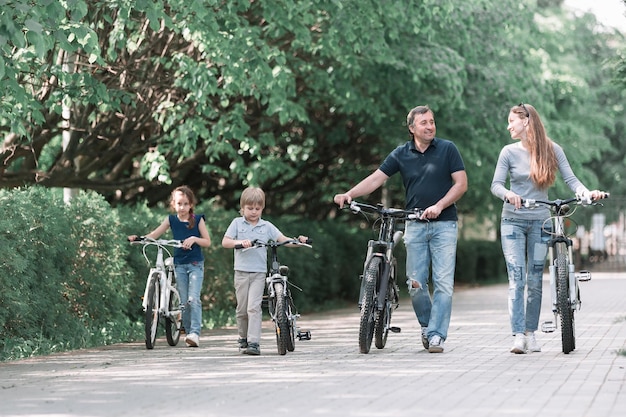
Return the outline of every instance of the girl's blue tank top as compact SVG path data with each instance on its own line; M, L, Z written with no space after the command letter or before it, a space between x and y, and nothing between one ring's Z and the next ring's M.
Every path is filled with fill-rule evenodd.
M180 221L177 216L177 215L173 214L169 216L169 221L173 236L174 239L182 241L191 236L200 237L199 226L200 219L205 219L204 214L194 214L195 222L194 227L190 229L188 228L189 222ZM191 249L187 250L182 248L176 248L174 252L174 263L178 265L204 261L204 257L200 245L194 244Z

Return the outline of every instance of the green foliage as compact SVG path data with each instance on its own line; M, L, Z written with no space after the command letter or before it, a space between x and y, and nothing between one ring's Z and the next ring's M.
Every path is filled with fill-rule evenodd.
M1 210L0 223L0 249L4 255L1 264L0 285L3 289L0 300L4 307L0 312L0 358L11 358L40 353L110 343L114 341L127 340L132 332L132 326L124 314L128 296L128 277L123 273L122 250L115 233L120 223L115 215L108 212L109 206L103 198L92 193L80 193L69 206L64 204L58 191L53 192L37 187L8 191L0 191Z
M457 246L457 257L455 279L456 283L471 284L485 284L499 282L506 282L507 278L506 266L502 252L500 241L468 240L459 240Z
M270 212L300 214L320 220L334 214L331 195L348 188L379 165L382 157L407 138L403 117L416 104L428 104L435 110L440 136L454 140L463 154L471 186L460 204L460 211L492 218L498 212L488 191L498 151L509 139L504 127L509 106L522 101L534 104L541 112L552 138L565 145L575 171L590 187L600 182L595 165L610 159L610 172L601 175L602 182L623 188L619 171L624 94L607 83L622 67L610 61L624 40L619 34L599 31L591 14L578 19L564 14L558 1L520 3L510 0L434 1L291 0L231 1L107 1L79 0L37 3L20 0L7 2L0 11L1 67L0 79L6 91L0 107L0 129L6 137L0 155L5 164L0 186L16 186L33 183L97 190L114 204L159 203L171 188L183 183L192 186L204 200L218 195L217 203L228 209L236 207L235 196L244 185L255 184L275 193ZM402 204L403 192L398 181L389 184L392 205ZM62 147L63 111L70 115L71 134Z

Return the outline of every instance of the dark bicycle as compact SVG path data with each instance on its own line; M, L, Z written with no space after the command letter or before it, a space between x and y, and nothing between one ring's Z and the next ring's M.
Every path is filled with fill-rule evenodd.
M297 320L300 316L297 312L289 286L301 289L288 281L289 267L285 265L281 265L278 259L277 248L286 245L293 245L311 247L311 240L303 243L296 239L291 239L283 242L273 242L275 241L263 242L254 239L250 248L245 248L241 245L236 245L235 249L248 250L255 248L264 247L268 248L269 254L269 263L268 272L266 277L267 297L268 310L275 327L278 354L284 355L295 350L295 339L302 340L311 340L311 332L302 330L297 325Z
M361 353L365 354L369 353L373 338L377 349L384 349L389 332L397 333L402 330L398 327L391 326L392 313L399 306L399 289L397 283L396 259L393 251L404 234L399 225L406 220L418 220L424 211L420 209L408 210L393 208L385 208L381 203L375 206L352 201L349 208L354 214L363 213L375 214L374 228L379 225L378 240L369 240L361 280L361 286L359 298L359 306L361 313L359 331L359 348Z
M590 271L582 270L576 273L573 255L573 244L565 229L565 219L571 216L576 210L571 210L570 204L583 205L602 205L598 202L587 198L577 196L572 198L541 201L530 199L522 200L523 207L531 209L542 206L549 208L552 214L544 223L543 229L552 236L549 242L548 254L552 310L555 317L554 321L547 321L542 324L542 331L547 333L554 332L556 328L557 316L560 317L561 327L562 350L566 355L575 349L575 336L574 311L581 309L580 289L578 283L591 280L591 275ZM604 193L604 198L608 197L610 193ZM550 230L545 226L550 224Z

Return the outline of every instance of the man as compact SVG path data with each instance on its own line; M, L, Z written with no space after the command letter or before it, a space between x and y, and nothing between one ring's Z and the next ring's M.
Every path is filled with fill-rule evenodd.
M456 257L457 235L457 213L455 204L467 190L467 178L462 158L456 146L450 141L435 137L436 129L433 111L427 106L419 106L412 109L407 116L407 125L411 139L391 152L378 169L345 193L335 195L334 200L340 207L358 197L369 194L379 188L390 177L399 171L404 184L407 209L425 209L420 221L406 222L404 241L407 252L406 269L408 286L416 316L421 326L421 336L424 347L432 353L442 353L450 321ZM428 280L431 270L434 290L432 299L429 291Z

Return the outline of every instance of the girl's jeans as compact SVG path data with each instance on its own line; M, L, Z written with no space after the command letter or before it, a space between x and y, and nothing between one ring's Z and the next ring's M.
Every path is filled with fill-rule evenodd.
M187 334L195 333L199 336L201 331L202 317L201 292L204 275L204 264L201 262L192 262L194 263L175 265L177 283L177 287L184 307L183 311L182 320L183 326Z
M414 311L419 322L422 327L427 327L427 335L429 339L436 335L445 340L447 336L451 314L455 267L458 229L456 221L432 221L430 222L407 222L405 226L404 242L406 247L407 257L406 263L407 281ZM432 300L429 290L428 281L431 270L434 289ZM412 281L416 281L420 284L418 289L411 289Z
M542 298L542 282L548 243L550 235L542 229L543 220L527 220L503 218L501 222L501 243L507 269L509 283L508 304L512 334L537 331ZM524 298L526 286L527 290L526 303Z

